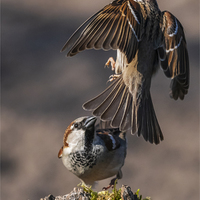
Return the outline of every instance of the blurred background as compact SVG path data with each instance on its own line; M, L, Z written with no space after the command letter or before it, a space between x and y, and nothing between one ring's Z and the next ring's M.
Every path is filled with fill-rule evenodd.
M62 145L64 132L71 121L78 117L92 114L82 109L82 104L102 91L108 86L107 82L108 78L112 73L110 69L105 69L104 64L110 56L116 57L116 51L107 51L109 52L91 50L85 51L71 58L66 58L64 53L60 53L61 48L78 26L94 13L111 1L105 0L61 0L57 1L51 0L17 0L2 0L2 28L2 32L1 107L1 182L1 199L13 199L17 200L26 199L34 200L46 196L51 193L55 196L67 194L81 181L68 171L57 157L58 152ZM151 88L152 97L158 120L164 134L165 140L156 147L135 136L128 134L128 153L123 170L123 179L119 181L118 188L123 184L129 185L134 192L139 188L144 197L151 196L154 200L185 199L198 199L199 191L199 0L157 0L161 11L167 10L174 14L181 22L185 30L190 60L190 87L189 92L184 101L174 101L168 96L170 83L161 70L154 76ZM96 189L98 190L107 185L110 180L99 181Z

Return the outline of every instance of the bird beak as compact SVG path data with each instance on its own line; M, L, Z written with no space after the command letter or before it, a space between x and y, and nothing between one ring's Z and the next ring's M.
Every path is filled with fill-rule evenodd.
M62 158L63 148L63 147L59 150L58 157L58 158Z
M95 121L96 123L97 118L92 116L93 117L88 117L84 123L84 125L83 126L87 129L91 127L94 127Z

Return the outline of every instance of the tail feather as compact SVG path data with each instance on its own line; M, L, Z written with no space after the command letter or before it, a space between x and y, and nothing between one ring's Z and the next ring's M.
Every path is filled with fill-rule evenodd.
M137 114L136 109L137 111L136 106L136 104L133 100L132 102L132 107L131 122L131 134L135 134L137 131L138 130L137 125ZM139 135L141 133L138 133L138 137Z
M131 111L132 97L131 95L127 90L128 94L124 108L121 108L124 110L121 120L120 125L119 127L121 131L125 131L129 129L131 126L131 113L132 109Z
M150 93L151 92L141 89L139 94L130 94L128 87L124 83L122 77L118 77L116 81L110 85L106 90L96 97L84 104L83 108L87 110L93 110L93 114L100 117L100 119L106 121L110 121L110 125L115 128L119 128L120 130L124 132L130 129L132 134L137 133L138 137L142 135L145 140L153 143L157 144L164 139L159 125L156 117L151 98Z
M153 106L152 100L150 95L149 93L149 97L148 101L149 105L148 106L150 111L149 112L149 117L148 117L151 122L152 138L153 136L152 140L152 144L153 142L156 144L157 144L161 141L165 139L164 138L158 122Z
M113 97L109 105L108 106L101 115L101 119L104 120L111 120L116 112L117 108L118 110L119 104L119 103L123 95L123 93L125 86L124 84L120 84L120 81L119 83L120 85L118 90L114 95L113 93Z
M141 101L137 109L137 122L138 136L140 136L142 134L145 140L148 141L149 139L148 128L150 127L147 127L147 121L149 116L147 115L150 114L146 112L146 108L147 110L148 108L147 102L148 103L145 99L140 99Z
M116 85L120 80L121 79L117 79L113 81L109 87L108 87L101 93L97 96L83 104L83 108L86 110L87 110L91 111L97 108L107 97L112 91L115 87Z
M118 107L115 114L112 119L111 124L113 127L118 127L121 121L121 116L122 116L124 111L123 108L124 110L124 105L126 101L127 97L127 95L129 95L128 89L126 86L122 95L122 98L121 99Z
M94 115L97 116L103 115L101 114L105 112L103 111L107 111L105 110L110 107L108 106L113 103L113 101L117 99L118 96L120 96L120 94L123 88L123 85L121 85L122 79L120 81L116 83L113 89L110 93L105 99L93 112ZM111 109L110 110L111 112Z
M149 101L146 101L146 114L150 116L147 117L147 122L148 134L149 142L152 143L154 142L154 133L153 124L153 120L151 118L152 114L151 110L152 112L151 106L148 106L147 103Z
M149 143L153 143L157 144L164 139L163 135L157 120L156 115L154 110L152 101L150 93L144 97L143 95L143 99L141 99L140 105L137 114L138 135L142 134L145 140L151 142Z

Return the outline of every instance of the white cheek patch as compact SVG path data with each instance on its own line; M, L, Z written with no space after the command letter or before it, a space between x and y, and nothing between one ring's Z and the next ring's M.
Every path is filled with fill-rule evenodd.
M75 124L71 125L70 129L73 130L74 126L74 125Z
M65 156L70 154L72 150L72 147L68 146L70 147L64 147L63 149L62 158Z
M68 136L66 142L68 145L67 149L69 150L67 151L71 151L76 148L77 148L78 143L79 143L84 140L85 136L85 131L83 130L73 130Z

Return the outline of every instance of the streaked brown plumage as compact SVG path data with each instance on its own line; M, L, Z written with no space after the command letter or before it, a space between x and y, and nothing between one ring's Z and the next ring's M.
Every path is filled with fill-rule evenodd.
M101 120L111 121L112 127L119 127L121 131L126 131L130 129L132 134L137 132L138 136L142 135L146 141L157 144L164 138L157 120L153 106L150 93L151 78L153 73L161 66L166 76L172 79L170 96L176 100L179 98L183 100L188 91L189 85L189 61L184 32L181 24L176 17L167 11L161 12L158 7L156 0L115 0L96 13L80 26L63 47L62 51L69 48L68 56L74 56L79 52L90 48L108 50L112 49L117 50L117 55L116 62L113 67L117 76L114 76L115 80L111 84L105 91L93 99L87 102L82 106L87 110L92 110L95 116L100 116Z

